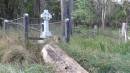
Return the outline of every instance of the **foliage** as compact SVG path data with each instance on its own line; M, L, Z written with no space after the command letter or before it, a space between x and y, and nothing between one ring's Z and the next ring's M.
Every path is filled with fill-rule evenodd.
M24 4L25 11L27 14L28 12L30 16L33 16L33 9L34 5L33 7L34 3L35 0L27 0Z
M115 10L115 13L113 13L114 16L112 18L113 21L120 20L125 17L125 15L123 11L123 8L119 6L119 8L118 6Z
M23 7L22 3L23 5L23 0L1 0L0 2L2 3L0 3L2 6L2 8L0 7L2 15L0 15L0 17L8 18L9 19L20 16L23 8Z
M75 6L73 14L74 20L76 22L80 24L80 25L83 24L89 24L93 21L91 20L94 20L95 15L93 11L93 6L92 8L91 0L76 0L75 4L74 8Z
M115 26L120 26L121 23L123 22L126 22L126 18L128 18L129 17L129 13L128 13L129 9L125 9L124 6L121 6L121 5L116 5L116 7L114 7L114 10L112 11L112 16L110 18L112 21L111 21L111 24L114 28ZM125 12L125 11L127 11ZM127 13L126 12L127 12Z
M76 0L74 4L75 4L74 9L73 15L74 19L74 22L79 25L85 24L86 26L86 24L91 25L97 23L95 24L101 25L101 21L102 17L102 11L104 7L105 9L105 18L106 19L102 20L103 21L105 22L105 26L117 27L116 28L123 22L127 20L125 19L129 17L129 8L130 10L129 6L130 4L126 2L125 1L124 5L119 5L108 0L106 4L104 4L103 5L102 0L97 0L93 1L89 0ZM129 19L127 19L128 21L129 23Z
M60 1L54 0L56 1L48 0L46 3L46 7L45 8L49 10L51 13L52 15L53 13L53 20L60 20L61 18L60 13L61 15L60 8Z

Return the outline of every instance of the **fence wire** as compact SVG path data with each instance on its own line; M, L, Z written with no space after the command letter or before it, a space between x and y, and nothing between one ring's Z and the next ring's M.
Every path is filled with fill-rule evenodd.
M40 37L40 36L41 31L42 31L45 29L41 30L43 28L43 27L41 23L42 23L45 21L39 18L30 18L30 22L29 31L29 36L34 37ZM53 35L62 36L63 31L63 27L64 21L50 21L49 24L49 29L50 31Z
M3 20L3 29L4 31L2 32L5 32L6 36L10 37L13 36L17 39L18 39L23 42L24 42L24 28L23 21L23 17L18 18L13 20L7 20L9 21L5 23ZM5 19L4 18L4 20L5 20Z

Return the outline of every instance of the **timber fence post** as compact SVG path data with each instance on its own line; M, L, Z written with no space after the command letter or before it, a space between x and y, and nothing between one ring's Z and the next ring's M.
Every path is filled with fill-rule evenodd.
M3 30L5 34L6 32L6 25L7 25L9 21L8 20L4 20L3 25Z
M30 14L26 13L25 12L23 20L24 26L24 37L25 43L25 47L28 48L28 35L29 29L28 31L29 27L29 15Z

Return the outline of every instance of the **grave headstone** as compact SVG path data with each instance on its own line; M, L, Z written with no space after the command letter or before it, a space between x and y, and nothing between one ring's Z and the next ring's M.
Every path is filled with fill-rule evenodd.
M41 17L44 21L45 22L41 25L43 25L42 30L40 36L40 38L47 38L51 36L52 36L52 34L49 29L49 21L52 17L52 15L47 11L49 10L44 10L44 11L41 15Z

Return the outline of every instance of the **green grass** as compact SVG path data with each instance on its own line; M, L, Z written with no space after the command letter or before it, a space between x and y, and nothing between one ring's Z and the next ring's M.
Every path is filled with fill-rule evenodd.
M108 29L102 33L101 32L102 30L100 30L99 29L100 33L97 34L97 36L94 36L91 31L84 28L82 30L82 28L80 29L76 29L69 43L65 43L63 42L59 45L72 57L81 65L87 70L91 73L130 73L130 42L126 43L123 42L119 40L118 35L118 31L116 30L111 31L113 32L108 31ZM49 66L43 64L37 63L24 65L22 69L18 66L14 64L2 64L1 62L0 67L0 73L54 73L53 68ZM2 58L3 54L7 48L10 49L9 45L10 46L15 45L21 45L21 41L17 40L18 38L17 34L14 34L14 31L10 33L14 35L13 36L9 34L9 38L7 40L6 37L2 37L2 32L0 32L1 33L0 36L0 62L1 60L1 56ZM39 55L40 55L40 50L38 47L38 45L30 44L29 43L29 47L28 51L31 52L29 53L35 55L36 57L32 56L35 58L39 61L42 61ZM107 34L111 36L106 36ZM118 37L113 37L116 36Z
M118 40L119 39L113 39L115 38L105 36L100 34L94 37L87 37L85 34L85 36L81 34L76 34L74 33L69 43L63 43L59 45L63 48L64 48L65 51L77 61L81 65L87 70L91 73L130 73L130 42L126 43L124 43ZM115 30L113 33L114 34ZM110 35L112 35L111 33Z
M27 65L26 67L22 68L21 69L18 65L4 64L0 64L0 73L54 73L52 69L54 68L51 67L46 65L42 66L44 65L35 64Z

